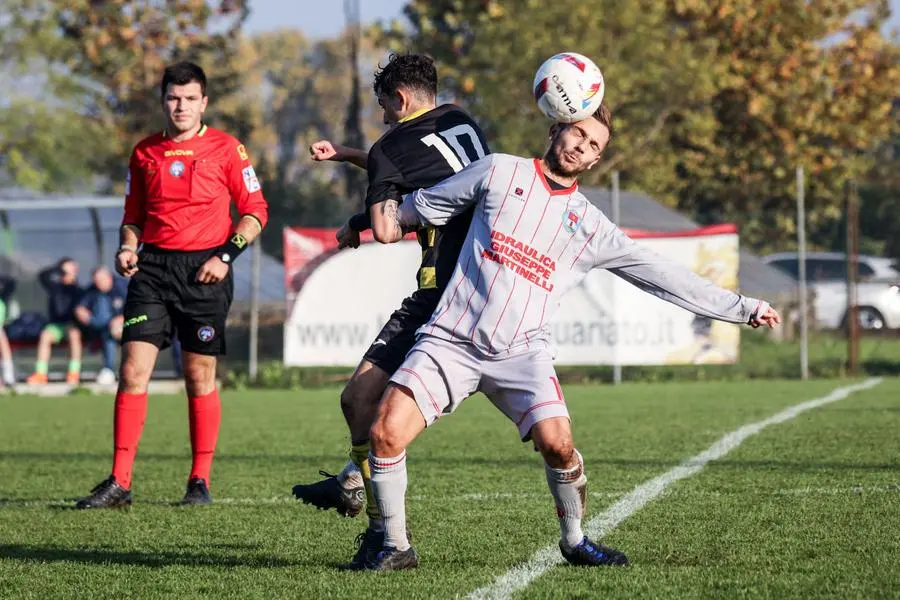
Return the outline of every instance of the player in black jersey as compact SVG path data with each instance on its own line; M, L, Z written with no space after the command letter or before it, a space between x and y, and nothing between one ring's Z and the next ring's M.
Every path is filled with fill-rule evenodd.
M437 76L434 61L422 54L391 55L388 65L375 74L374 89L389 129L367 152L337 145L325 140L313 144L310 149L313 160L349 162L367 170L369 182L364 210L350 218L337 234L340 248L360 246L360 232L370 228L379 242L397 241L404 235L393 216L404 194L438 183L489 152L481 129L462 109L450 104L436 106ZM391 316L368 350L341 394L341 406L351 434L351 460L336 477L322 471L327 478L314 484L294 486L293 493L297 498L323 509L334 508L344 516L354 516L361 511L365 493L369 526L360 537L360 547L349 567L360 570L381 549L384 535L381 519L371 491L369 465L369 429L375 417L378 403L390 377L401 364L415 341L415 331L430 318L454 270L461 246L468 232L471 216L470 211L457 217L444 226L419 230L416 234L422 249L422 260L416 276L418 287Z

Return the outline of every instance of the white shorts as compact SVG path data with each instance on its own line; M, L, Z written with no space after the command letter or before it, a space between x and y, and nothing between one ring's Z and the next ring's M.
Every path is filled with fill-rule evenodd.
M401 367L393 375L389 381L410 389L428 427L443 415L453 412L468 396L480 391L516 425L521 439L528 440L532 426L539 421L555 417L569 417L564 397L553 366L550 353L544 349L528 351L510 356L498 357L486 357L469 344L452 342L429 336L422 336L411 349Z

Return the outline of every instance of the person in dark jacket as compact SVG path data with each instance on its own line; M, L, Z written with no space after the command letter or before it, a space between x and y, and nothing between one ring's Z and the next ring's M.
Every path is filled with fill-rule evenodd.
M75 322L74 311L84 291L78 285L79 264L73 259L64 257L54 266L40 272L38 278L48 295L48 323L43 329L39 338L35 371L26 381L30 384L47 384L49 361L53 344L61 342L64 338L68 340L69 348L69 361L66 382L77 386L80 380L82 349L82 339L81 332Z
M85 291L74 310L74 316L81 330L85 342L94 339L100 339L102 343L103 367L96 378L98 383L109 384L115 382L115 362L117 351L123 328L123 311L126 290L119 286L115 286L111 270L103 266L94 268L92 275L92 286Z

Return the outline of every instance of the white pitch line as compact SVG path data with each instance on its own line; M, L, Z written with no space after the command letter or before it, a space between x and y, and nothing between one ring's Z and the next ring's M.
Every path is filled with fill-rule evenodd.
M854 392L869 389L881 383L882 378L871 378L862 383L838 388L825 396L790 407L766 419L745 425L727 434L704 451L661 475L638 486L608 509L590 520L585 527L585 533L591 538L600 539L626 519L665 491L671 484L696 474L710 462L721 458L739 446L748 438L770 426L788 421L809 410L844 399ZM467 596L473 600L506 600L556 565L564 562L555 543L536 552L528 562L518 565L496 578L493 583L475 590Z

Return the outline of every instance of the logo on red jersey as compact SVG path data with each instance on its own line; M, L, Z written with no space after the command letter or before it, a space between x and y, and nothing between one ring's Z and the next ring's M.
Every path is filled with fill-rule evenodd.
M242 143L237 146L237 152L240 158L244 161L249 160L249 157L245 147Z
M580 217L574 212L570 210L565 210L563 213L563 225L566 230L570 233L574 234L580 226Z
M252 166L248 166L242 170L242 174L245 187L249 193L252 193L260 190L261 186L256 174Z
M175 177L181 177L184 173L186 169L185 164L182 162L177 160L170 164L169 170L170 174Z

